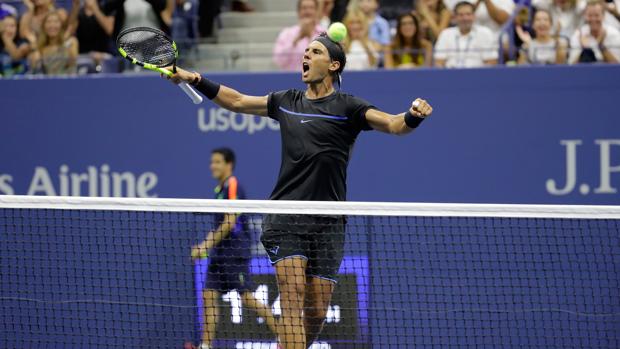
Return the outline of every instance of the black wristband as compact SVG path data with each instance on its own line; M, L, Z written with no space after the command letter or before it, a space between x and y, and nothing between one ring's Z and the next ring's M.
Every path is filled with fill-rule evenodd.
M207 97L207 98L212 99L216 97L220 89L220 84L212 81L203 76L202 76L200 80L195 86L197 90Z
M414 116L409 110L405 113L404 118L405 123L409 128L413 129L417 128L425 119L425 118Z

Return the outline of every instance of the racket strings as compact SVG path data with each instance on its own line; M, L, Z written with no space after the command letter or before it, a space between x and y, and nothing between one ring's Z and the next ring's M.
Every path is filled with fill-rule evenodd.
M118 39L118 45L131 57L141 62L155 65L159 67L167 66L172 64L176 58L176 53L170 41L165 37L156 33L148 31L133 31L125 34Z

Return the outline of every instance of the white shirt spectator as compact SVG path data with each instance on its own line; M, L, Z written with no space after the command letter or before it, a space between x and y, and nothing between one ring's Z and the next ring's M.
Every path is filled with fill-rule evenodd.
M527 56L528 62L532 64L555 64L557 56L557 44L555 40L551 40L547 42L543 43L533 39L530 43L526 52Z
M609 11L606 11L604 17L604 21L603 23L608 26L614 27L616 29L620 31L620 21L613 16ZM620 9L620 0L616 0L612 2L615 5L616 9ZM607 3L608 5L611 3ZM585 8L585 3L584 6Z
M580 30L576 30L571 38L570 45L571 48L569 58L569 63L573 65L580 55L583 48L581 43L580 36L584 35L587 46L593 50L597 61L603 61L603 55L598 46L598 43L595 37L590 34L590 29L588 25L584 25ZM606 33L603 43L616 58L620 60L620 31L610 26L603 25Z
M346 67L347 70L363 70L376 68L371 65L368 53L359 40L353 40L350 45L349 52L346 53L346 60L347 58ZM371 47L371 53L377 58L379 57L375 51Z
M582 16L587 3L587 0L576 0L576 5L574 10L562 11L558 6L554 5L553 0L533 0L532 3L534 7L549 10L555 20L559 21L561 28L561 35L569 37L584 23ZM604 18L604 24L620 30L620 21L615 18L612 14L606 11ZM618 8L620 8L620 0L613 0L610 2L606 1L606 5L613 3Z
M499 38L503 25L498 24L491 18L483 1L481 0L475 13L476 19L477 24L488 28L492 31L496 38ZM507 12L509 16L514 12L515 6L513 0L492 0L493 4L503 10Z
M137 27L141 26L155 28L159 28L159 22L156 14L151 4L144 0L128 0L124 2L125 18L123 28Z
M471 31L467 35L462 35L458 27L451 27L442 31L435 46L435 59L446 60L446 68L467 68L480 67L484 66L484 61L498 59L498 43L492 31L486 27L474 25Z
M480 0L480 4L478 6L475 13L476 19L476 24L487 27L492 31L495 36L495 38L499 38L500 33L502 28L502 25L497 24L490 16L485 5L483 0ZM514 0L492 0L493 4L501 9L505 11L511 16L515 8ZM466 1L475 5L477 4L477 0L444 0L444 3L449 10L454 14L454 9L457 3L462 1Z
M555 5L553 0L533 0L532 5L537 8L549 11L553 18L554 24L552 32L555 32L555 23L560 23L560 35L568 39L572 36L572 34L583 24L582 15L585 6L585 1L581 0L576 0L576 7L566 10L562 10L559 6Z
M560 35L568 38L580 27L583 22L582 17L580 14L580 11L564 11L555 7L550 9L550 13L552 14L554 19L560 24Z

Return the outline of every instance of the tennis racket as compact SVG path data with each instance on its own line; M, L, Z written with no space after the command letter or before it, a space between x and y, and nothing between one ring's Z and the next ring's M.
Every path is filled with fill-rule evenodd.
M176 73L176 61L178 57L178 52L176 43L160 30L148 27L135 27L122 30L117 38L117 45L119 53L134 64L141 66L147 69L159 72L170 76ZM203 98L192 88L186 83L180 83L178 86L191 98L194 104L198 104L202 102ZM172 72L163 67L172 66Z

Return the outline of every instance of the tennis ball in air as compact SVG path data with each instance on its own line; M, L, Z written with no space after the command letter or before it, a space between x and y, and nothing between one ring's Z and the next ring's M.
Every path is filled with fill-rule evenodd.
M327 33L330 39L336 42L341 42L347 35L347 30L344 24L340 22L335 22L329 26Z

